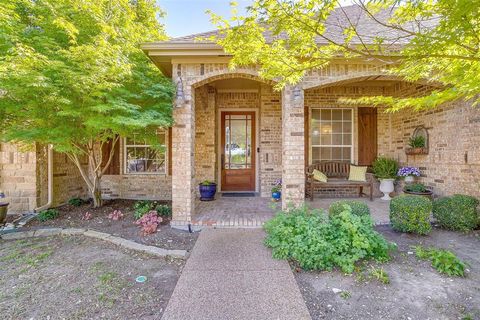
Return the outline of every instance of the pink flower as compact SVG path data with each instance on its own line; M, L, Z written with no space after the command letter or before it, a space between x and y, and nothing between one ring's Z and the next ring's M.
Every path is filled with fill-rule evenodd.
M108 215L108 218L112 220L117 221L123 218L124 215L123 214L120 210L114 210L113 212Z
M155 233L157 230L158 226L163 220L162 218L158 216L157 212L155 210L151 210L153 211L150 211L135 222L137 225L141 225L143 234L145 235Z
M85 212L82 218L82 220L86 220L84 221L91 220L93 218L92 214L88 212Z

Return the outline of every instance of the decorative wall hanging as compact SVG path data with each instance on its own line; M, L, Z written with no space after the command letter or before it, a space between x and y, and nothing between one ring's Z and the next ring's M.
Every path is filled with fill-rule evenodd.
M405 151L407 155L424 155L428 154L429 146L429 137L427 129L423 125L415 128L408 142L408 146L406 147Z

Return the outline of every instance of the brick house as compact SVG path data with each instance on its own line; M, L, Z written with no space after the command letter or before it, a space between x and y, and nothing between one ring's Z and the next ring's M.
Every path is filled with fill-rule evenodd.
M105 198L172 200L174 224L188 224L196 214L197 184L204 180L216 181L220 192L252 191L261 197L269 197L272 184L280 178L283 182L283 204L290 202L300 205L305 199L305 166L311 163L328 160L350 161L355 164L370 165L377 155L385 155L397 159L401 164L420 167L422 174L420 181L433 188L436 195L463 193L480 197L480 109L472 107L468 101L457 101L432 110L417 112L406 110L395 113L385 113L383 108L340 104L337 98L376 95L388 95L399 97L420 95L435 88L430 82L410 83L389 75L385 71L388 67L376 61L336 59L326 69L310 71L296 87L287 87L280 92L273 89L274 83L260 79L256 67L228 70L229 58L218 45L204 41L196 41L197 37L212 35L208 33L143 45L143 50L159 68L177 84L177 98L174 110L175 126L158 134L166 146L165 153L150 154L147 146L133 138L121 139L110 173L101 180ZM9 144L2 144L0 151L0 190L4 190L11 204L11 212L31 211L47 201L47 151L45 147L35 146L28 149ZM76 168L64 155L53 153L53 205L61 204L74 196L86 197L86 188ZM417 127L428 130L428 155L406 155L407 141ZM339 193L326 190L322 194L328 197L349 195L353 191L346 189Z

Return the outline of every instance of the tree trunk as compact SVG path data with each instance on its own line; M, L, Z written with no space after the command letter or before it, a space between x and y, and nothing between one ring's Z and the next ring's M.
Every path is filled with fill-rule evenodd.
M100 181L97 181L94 186L93 190L91 192L92 197L93 201L93 207L96 208L100 207L103 205L102 194L100 186Z

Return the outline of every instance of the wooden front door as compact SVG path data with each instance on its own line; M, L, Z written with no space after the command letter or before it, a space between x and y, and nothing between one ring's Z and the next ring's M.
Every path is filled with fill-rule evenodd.
M233 112L221 112L221 191L255 191L255 156L256 152L255 133L255 112L231 111Z
M359 165L371 165L375 159L377 155L377 109L372 107L362 107L358 109L358 143L359 155L358 159Z

